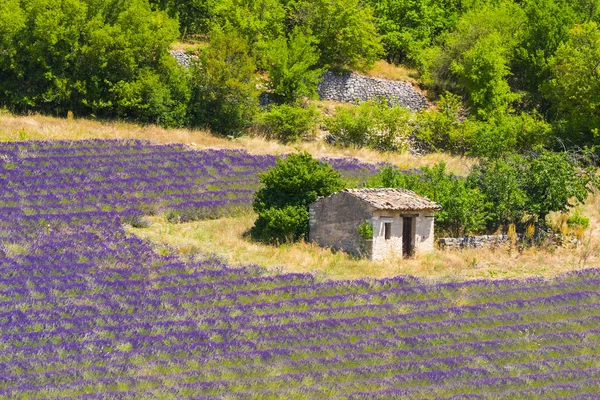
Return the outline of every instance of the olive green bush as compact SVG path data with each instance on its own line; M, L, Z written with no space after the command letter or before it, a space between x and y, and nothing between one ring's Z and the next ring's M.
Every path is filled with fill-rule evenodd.
M266 133L268 137L276 139L283 143L297 142L299 140L313 137L318 126L319 120L319 113L315 106L310 106L304 107L300 104L293 105L285 104L279 105L272 105L269 109L258 114L257 120L257 124L260 130Z

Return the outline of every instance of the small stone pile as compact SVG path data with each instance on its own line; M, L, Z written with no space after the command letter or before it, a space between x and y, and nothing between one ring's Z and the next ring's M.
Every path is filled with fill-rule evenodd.
M188 55L185 51L181 50L170 50L170 54L177 60L178 64L183 66L187 68L191 67L191 61L193 57L193 56Z
M406 107L412 111L418 111L426 108L428 104L425 96L416 90L410 83L369 77L360 75L354 73L338 74L331 72L327 72L322 76L322 80L317 89L321 100L331 100L345 102L357 102L366 101L373 98L386 98L390 104L399 105Z

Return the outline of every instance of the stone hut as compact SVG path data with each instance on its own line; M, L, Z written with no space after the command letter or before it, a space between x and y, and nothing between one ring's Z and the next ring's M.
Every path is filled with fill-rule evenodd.
M409 190L389 188L365 188L363 189L348 189L335 193L328 197L319 198L310 205L309 240L322 246L345 251L353 254L364 255L373 260L380 260L392 256L411 257L415 252L420 253L434 250L434 212L441 209L440 205ZM373 234L372 238L364 238L359 232L360 225L364 228L368 223L372 228Z

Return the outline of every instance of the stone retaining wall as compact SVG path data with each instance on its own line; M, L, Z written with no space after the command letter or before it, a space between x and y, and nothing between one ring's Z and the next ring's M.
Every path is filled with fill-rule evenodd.
M368 100L374 98L386 98L390 104L397 104L408 108L412 111L418 111L426 108L428 104L425 96L416 90L410 83L369 77L360 75L354 73L342 74L336 74L332 72L326 72L323 76L317 90L322 100L331 100L343 102L359 102Z
M338 74L331 72L327 72L322 76L322 80L318 86L317 91L322 100L331 100L343 102L361 102L376 98L386 98L391 105L400 105L406 107L412 111L418 111L427 107L428 103L426 97L414 88L410 83L369 77L353 73ZM194 57L181 50L171 50L170 54L176 59L179 64L189 68ZM267 92L262 92L260 98L261 107L273 103L272 96Z

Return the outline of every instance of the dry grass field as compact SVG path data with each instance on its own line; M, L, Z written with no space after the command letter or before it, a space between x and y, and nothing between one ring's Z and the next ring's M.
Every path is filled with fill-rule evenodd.
M268 268L285 272L316 273L331 279L381 278L404 274L441 281L489 278L524 278L540 276L551 277L568 271L589 267L597 266L600 247L600 231L597 227L600 205L600 196L594 196L582 209L583 214L591 216L591 228L587 231L580 245L559 247L554 245L517 249L507 245L497 248L450 250L437 250L433 253L420 255L408 260L396 259L378 262L355 258L343 252L336 252L305 242L275 246L254 242L246 236L256 217L254 213L250 213L237 217L176 224L169 223L163 216L149 217L149 228L137 228L127 227L128 232L157 243L161 251L173 251L190 256L209 253L216 254L230 264L243 264L254 263Z
M590 226L579 246L527 248L520 251L506 247L497 249L439 250L432 254L418 256L409 260L393 260L386 262L374 262L356 259L346 254L304 243L275 247L252 242L245 235L256 217L252 213L233 218L202 221L180 224L170 224L162 216L150 217L151 227L142 229L128 228L130 232L153 241L164 251L169 251L164 245L186 254L201 252L215 253L232 263L253 263L292 272L315 272L333 279L347 279L365 277L375 278L406 274L442 280L544 276L552 276L566 271L597 265L600 246L600 194L589 198L587 203L579 208L590 220ZM39 115L15 116L5 112L0 114L0 141L43 140L124 139L145 139L159 143L183 142L194 149L217 148L241 148L256 154L280 154L295 151L296 147L319 157L354 157L367 162L386 161L404 167L419 167L445 161L451 171L462 175L468 171L472 160L441 154L414 156L407 154L381 153L363 149L344 149L332 147L320 142L300 143L290 146L257 137L244 137L232 140L214 136L204 130L171 129L117 122L104 122L86 119L53 118Z
M420 167L437 163L443 161L447 163L448 169L458 174L466 173L473 161L440 153L429 154L425 156L416 156L406 153L382 153L367 149L342 148L329 146L321 142L302 142L290 145L284 145L274 141L270 141L260 136L246 136L234 139L230 139L214 136L209 131L197 129L166 129L153 125L142 125L120 122L106 122L80 118L68 119L38 115L18 116L0 112L0 141L47 140L120 139L142 139L160 143L186 143L193 149L219 148L244 149L253 154L283 154L293 152L298 149L307 151L316 157L354 157L366 162L388 162L405 168Z

